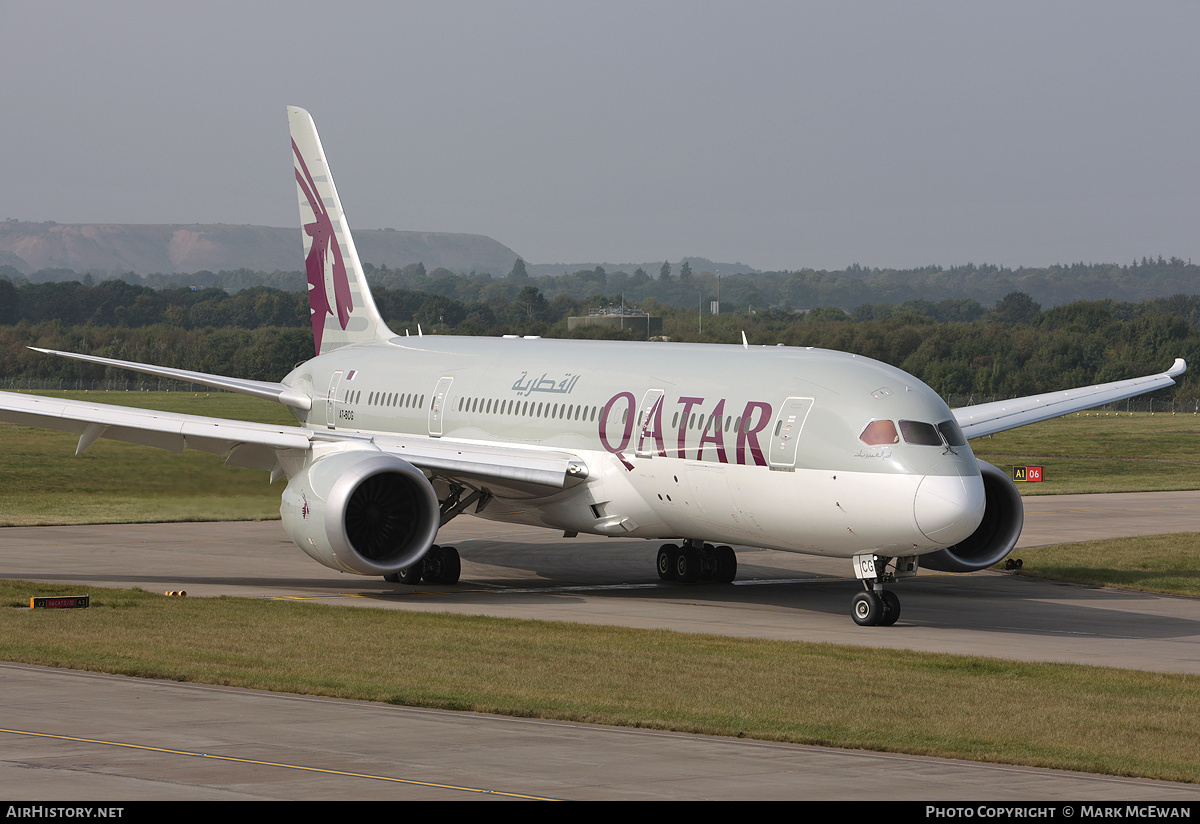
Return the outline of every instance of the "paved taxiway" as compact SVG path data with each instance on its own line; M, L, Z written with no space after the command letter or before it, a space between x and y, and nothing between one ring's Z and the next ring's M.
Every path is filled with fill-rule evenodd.
M0 664L0 715L10 732L0 732L0 796L48 801L67 800L203 799L208 800L309 799L499 800L536 798L630 800L773 799L1062 800L1195 801L1196 786L911 756L451 712Z
M77 674L8 665L0 667L0 718L21 719L20 730L112 742L66 742L5 732L0 787L6 795L57 797L119 798L218 797L474 797L478 789L569 798L686 798L853 797L940 799L1169 798L1170 785L933 760L454 714ZM991 655L1029 660L1066 661L1175 672L1200 673L1200 606L1193 600L1051 584L1004 574L924 575L897 585L904 611L895 628L858 629L848 618L848 601L858 585L848 577L848 562L739 548L739 583L733 586L661 584L652 569L656 543L583 537L567 540L552 532L460 518L444 529L442 540L460 547L464 580L457 588L408 587L332 572L308 559L286 539L278 523L200 524L16 528L0 530L0 576L92 586L137 586L150 590L185 589L191 594L290 598L389 608L441 610ZM1200 492L1029 498L1022 546L1127 534L1200 530ZM154 755L125 744L272 762L251 768L211 758L200 768L193 755ZM300 772L298 766L379 776L365 779Z

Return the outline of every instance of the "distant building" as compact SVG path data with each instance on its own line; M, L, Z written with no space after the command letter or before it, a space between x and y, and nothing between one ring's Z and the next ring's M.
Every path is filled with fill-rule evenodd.
M591 326L598 326L617 329L635 329L645 339L662 334L662 317L654 317L635 309L624 307L611 307L590 311L588 316L568 317L568 330Z

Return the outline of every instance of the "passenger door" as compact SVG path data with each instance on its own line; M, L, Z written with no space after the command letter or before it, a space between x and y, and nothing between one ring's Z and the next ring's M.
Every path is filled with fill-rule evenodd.
M770 468L784 470L794 469L798 453L798 441L805 421L813 404L813 398L789 397L783 402L772 434L768 460Z

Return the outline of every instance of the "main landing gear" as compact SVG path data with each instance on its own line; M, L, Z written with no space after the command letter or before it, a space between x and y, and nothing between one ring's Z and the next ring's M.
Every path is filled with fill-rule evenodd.
M909 577L917 573L917 556L909 556L894 559L871 554L855 556L853 560L857 577L862 581L865 591L858 593L852 598L851 615L856 624L863 626L890 626L896 623L901 613L900 601L893 591L883 589L884 583L892 583L899 577ZM889 572L887 566L894 560L894 571Z
M446 585L454 585L460 580L461 564L459 555L455 547L443 547L434 544L423 558L413 565L396 573L383 575L386 581L411 585L419 584L423 580L430 584Z
M444 547L434 544L420 561L398 572L384 575L385 581L413 585L419 584L422 580L436 585L453 585L458 583L461 570L460 557L455 547ZM491 499L491 494L480 490L470 490L461 484L447 483L445 495L439 500L439 529L471 505L476 505L475 513L481 512Z
M682 547L674 544L663 544L657 555L657 572L662 581L676 580L687 583L702 580L708 580L720 583L730 583L736 578L737 566L736 555L731 547L724 545L716 546L686 538Z

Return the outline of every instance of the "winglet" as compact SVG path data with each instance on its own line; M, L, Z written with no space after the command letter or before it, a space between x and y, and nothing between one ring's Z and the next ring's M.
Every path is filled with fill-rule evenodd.
M373 301L314 122L308 112L298 107L287 107L297 187L315 348L318 355L349 344L393 337Z
M1184 358L1177 358L1174 362L1171 368L1167 370L1165 374L1173 378L1178 376L1186 372L1187 366Z

